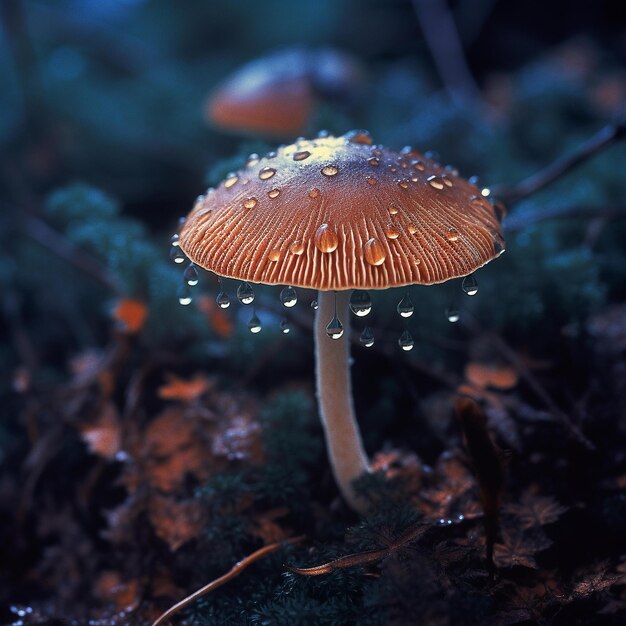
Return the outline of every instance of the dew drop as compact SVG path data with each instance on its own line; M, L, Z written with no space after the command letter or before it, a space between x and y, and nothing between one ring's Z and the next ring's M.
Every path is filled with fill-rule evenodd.
M283 318L280 323L280 329L283 334L287 334L289 333L291 329L288 320L285 318Z
M275 151L269 151L265 156L266 158L271 159L276 157L277 156L277 152Z
M373 186L377 185L378 181L377 179L371 176L367 176L366 179L367 183L371 186Z
M413 174L411 177L411 181L413 182L417 182L419 181L419 177L417 175Z
M324 167L323 167L321 171L321 172L324 176L331 177L337 175L339 171L338 167L334 165L328 165Z
M224 186L226 189L230 188L237 183L238 179L238 176L234 173L229 173L224 183Z
M297 256L298 256L304 253L305 247L304 243L301 241L295 241L290 245L289 249L291 253Z
M368 145L372 145L373 141L371 134L366 130L352 130L345 134L345 138L349 141L353 143L363 144Z
M248 328L252 334L256 334L260 332L262 328L261 322L255 312L253 314L248 323Z
M322 223L318 228L314 236L314 243L319 250L324 253L330 253L337 249L338 245L338 239L337 235L327 223Z
M505 252L505 248L504 243L500 236L498 234L494 239L494 250L495 254L499 256L501 255Z
M429 177L428 177L427 181L431 186L432 187L436 189L441 190L444 188L444 184L440 178L434 175L433 175Z
M410 234L414 234L417 233L418 229L416 225L410 224L407 228L407 229Z
M267 180L271 178L276 174L276 170L274 168L266 166L261 169L259 173L259 178L262 180Z
M296 152L293 156L293 160L296 161L301 161L307 159L311 154L310 152L305 150L306 151L302 151Z
M256 207L258 203L257 199L253 197L249 197L244 200L243 204L244 208L248 209L252 209Z
M350 297L349 304L351 311L358 317L362 317L366 316L370 313L372 306L372 301L368 292L364 290L354 290Z
M450 242L456 242L459 238L459 233L457 229L453 227L449 227L447 231L447 240Z
M448 177L444 175L441 178L445 186L450 187L448 188L453 187L453 181Z
M169 254L170 258L174 263L179 264L183 263L186 259L184 254L178 245L173 245L170 250Z
M280 195L280 190L281 189L275 188L271 190L267 194L269 198L274 199Z
M186 284L190 286L196 286L199 281L199 277L198 272L196 268L192 262L185 270L183 274L183 279Z
M192 303L192 299L191 294L189 289L187 285L183 285L178 291L178 300L181 305L186 306Z
M278 249L273 249L268 253L268 257L269 261L273 262L277 262L280 258L280 250Z
M407 189L409 186L408 182L406 180L402 180L398 182L398 186L399 186L403 189Z
M216 298L216 302L219 307L223 309L229 308L230 304L230 299L227 293L223 291L221 291L217 294Z
M373 266L378 266L383 264L386 257L384 247L377 238L370 238L364 245L364 254L366 262Z
M393 225L394 224L390 224L386 226L384 231L387 238L391 240L395 240L399 237L401 233L400 229Z
M483 197L487 197L490 196L491 192L491 191L489 188L485 187L486 188L481 189L481 194Z
M180 242L179 241L179 235L175 233L176 234L173 234L170 240L171 245L174 246L179 246Z
M398 214L398 208L394 206L390 206L388 210L390 214L390 215L394 215Z
M450 306L446 311L446 316L449 322L454 323L458 322L460 318L460 311L455 307L457 306Z
M359 340L361 344L365 347L370 347L374 345L374 335L372 330L370 327L366 326L363 330L360 336Z
M310 304L310 306L313 310L317 310L319 306L317 301L316 300L312 300Z
M246 161L246 165L247 167L251 167L259 163L260 158L258 154L254 153L251 153Z
M290 286L285 286L281 291L280 296L280 300L285 307L290 308L294 306L297 302L297 294L294 288Z
M317 198L320 194L320 190L316 188L312 188L309 192L308 194L310 198Z
M408 318L412 316L414 312L414 306L412 301L410 297L407 292L403 297L397 306L397 311L400 316L404 318Z
M398 341L398 345L405 351L409 351L413 349L414 345L414 341L411 334L407 329L401 335Z
M418 171L423 172L425 169L425 165L423 161L419 160L417 160L414 164L414 169L416 169Z
M463 279L462 284L462 288L465 293L470 296L476 295L478 291L478 283L476 279L472 273Z
M336 340L341 338L344 333L344 329L343 325L335 314L328 324L326 328L327 335L332 339Z
M380 162L380 160L379 159L375 157L372 157L368 159L367 162L370 166L375 166L373 167L379 166Z
M247 281L238 286L237 293L237 297L240 303L244 305L249 305L254 301L255 297L254 291L252 287Z
M330 134L328 130L320 130L317 134L317 138L325 138L329 137L329 133Z

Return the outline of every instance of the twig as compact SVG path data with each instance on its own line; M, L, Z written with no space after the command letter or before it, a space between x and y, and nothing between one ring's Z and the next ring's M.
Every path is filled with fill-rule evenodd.
M270 554L279 550L287 545L300 542L304 539L303 535L283 541L270 544L254 552L234 565L229 572L214 580L171 607L153 622L152 626L158 626L184 608L188 606L196 600L228 582L239 575L250 565L256 561Z
M562 206L550 208L530 214L518 215L514 214L505 218L504 227L507 233L517 232L531 225L553 219L597 218L609 221L626 218L626 206L622 207L597 207Z
M492 194L507 206L537 192L572 170L580 164L594 156L602 150L615 142L626 138L626 123L620 123L607 125L585 142L572 154L558 159L543 169L520 182L512 186L504 185L497 185L492 188Z
M426 43L430 51L442 81L453 100L462 105L475 104L481 101L480 91L473 78L467 64L460 39L454 20L445 0L413 0L414 10L423 32Z

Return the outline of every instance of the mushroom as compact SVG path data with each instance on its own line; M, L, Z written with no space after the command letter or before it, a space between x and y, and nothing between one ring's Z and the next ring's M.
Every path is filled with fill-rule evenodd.
M408 146L399 153L374 144L366 131L353 131L337 138L323 133L314 140L299 140L259 159L255 154L244 169L229 175L217 188L198 198L181 231L178 244L192 262L222 277L240 279L247 294L251 283L285 285L281 298L287 306L295 304L297 287L318 290L315 335L317 396L331 465L341 494L352 508L363 511L365 505L354 490L353 480L370 470L354 413L349 370L349 307L359 316L370 311L366 291L419 284L431 284L469 275L505 250L499 222L493 207L476 186Z
M363 71L360 64L350 55L332 48L309 49L291 48L273 53L245 64L215 89L206 104L206 118L216 126L227 130L273 137L291 137L303 132L319 98L347 100L363 80Z

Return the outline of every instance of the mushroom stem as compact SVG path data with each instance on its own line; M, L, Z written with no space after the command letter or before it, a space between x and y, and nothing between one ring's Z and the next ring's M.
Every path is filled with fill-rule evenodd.
M324 429L328 453L334 476L341 493L349 505L358 512L363 512L367 504L355 493L352 482L361 475L370 471L369 463L363 447L359 430L355 417L352 394L349 361L350 344L349 291L334 292L330 291L320 291L318 295L318 307L315 326L316 368L317 392L320 416ZM340 339L334 340L327 335L326 327L336 312L344 327L344 335Z

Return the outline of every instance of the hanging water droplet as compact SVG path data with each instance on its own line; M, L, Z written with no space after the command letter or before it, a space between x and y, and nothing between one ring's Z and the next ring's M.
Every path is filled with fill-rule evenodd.
M185 270L183 275L183 279L186 284L190 286L196 286L199 281L199 277L198 272L196 268L192 262Z
M274 168L268 167L266 166L261 169L259 173L259 178L262 180L267 180L271 178L276 174L276 170Z
M328 165L324 167L323 167L321 171L322 174L327 177L331 177L337 175L339 171L338 167L334 165Z
M191 293L187 285L184 285L179 288L178 293L178 300L181 305L185 306L189 305L192 301Z
M462 284L462 288L465 293L470 296L476 295L478 291L478 283L476 279L472 273L463 279Z
M414 306L410 297L407 292L398 304L397 307L397 311L400 316L404 318L408 318L412 316L414 312Z
M178 245L173 245L170 250L169 256L171 260L175 263L180 264L185 261L185 256L184 254Z
M247 282L240 284L237 290L237 297L241 304L248 305L252 303L255 299L255 295L252 286Z
M244 208L248 209L252 209L256 207L258 202L256 198L252 197L249 197L244 200L243 204Z
M312 154L308 151L304 150L305 151L300 151L295 153L293 156L293 160L296 161L301 161L306 159Z
M271 190L267 194L269 198L274 199L280 194L280 189L276 188L275 188Z
M248 323L248 328L252 334L256 334L260 332L262 328L261 322L255 312L253 314Z
M407 189L409 186L408 182L406 180L402 180L398 182L398 186L402 188L403 189Z
M308 194L310 198L317 198L320 194L320 190L316 188L312 188L309 192Z
M287 334L289 333L291 329L288 320L285 318L283 318L280 323L280 329L283 334Z
M344 330L343 325L335 314L332 319L328 324L326 328L327 335L331 338L335 340L339 339L343 336Z
M409 351L413 349L414 345L414 341L411 334L407 329L401 335L398 341L398 345L405 351Z
M360 336L359 340L361 344L365 347L370 347L374 345L374 336L373 332L370 327L366 326L363 330Z
M449 322L454 323L458 322L460 318L460 313L457 307L455 306L450 306L446 311L446 316Z
M297 302L297 294L294 288L290 286L285 286L282 290L280 294L280 300L285 307L290 308L294 306Z
M487 197L490 196L491 192L491 191L488 187L484 187L486 188L481 189L481 194L483 197Z
M504 243L502 239L498 236L494 239L494 250L495 254L499 256L503 254L505 251Z
M238 179L237 175L234 173L229 173L224 183L224 187L227 189L230 188L237 183Z
M352 312L358 317L362 317L366 316L370 313L372 306L372 302L369 292L362 290L354 290L350 298L349 305Z
M175 233L176 234L173 234L170 240L172 246L179 246L179 234Z
M324 253L330 253L337 249L339 243L337 234L335 232L328 223L323 223L317 229L314 236L314 243L319 250Z
M221 291L217 294L216 298L216 302L219 307L223 309L229 308L230 304L230 299L227 293L223 291Z
M310 304L310 306L313 310L317 310L319 306L317 301L316 300L312 300Z

